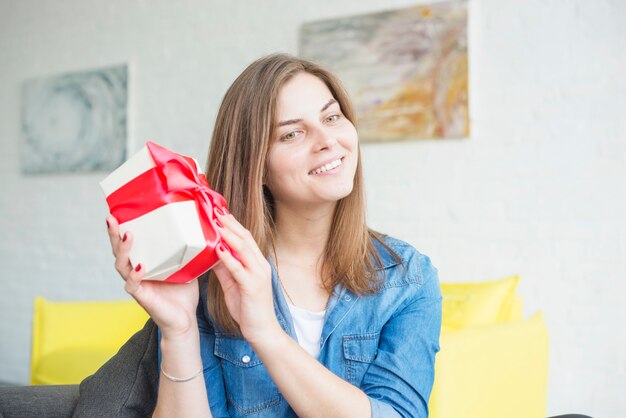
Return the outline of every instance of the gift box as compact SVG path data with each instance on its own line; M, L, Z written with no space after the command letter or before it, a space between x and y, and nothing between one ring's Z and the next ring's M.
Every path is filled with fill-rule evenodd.
M147 142L145 146L100 183L111 213L120 223L120 237L130 230L134 240L129 255L132 268L141 263L145 279L182 283L190 281L212 268L219 260L216 253L216 246L223 242L215 223L216 219L213 211L215 207L226 208L226 200L210 188L204 175L195 159L177 154L153 142Z

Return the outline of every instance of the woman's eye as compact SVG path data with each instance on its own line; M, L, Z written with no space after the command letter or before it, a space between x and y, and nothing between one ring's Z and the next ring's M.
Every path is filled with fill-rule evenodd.
M298 131L292 131L288 133L287 133L282 136L281 135L281 140L292 140L296 138L298 134Z
M339 114L333 114L335 115L330 115L326 120L331 123L335 122L342 116Z

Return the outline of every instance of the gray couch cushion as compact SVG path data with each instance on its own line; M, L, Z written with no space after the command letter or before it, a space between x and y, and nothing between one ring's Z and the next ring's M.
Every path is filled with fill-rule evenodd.
M147 417L151 416L156 405L159 375L158 370L158 347L157 328L153 320L148 320L143 329L134 335L118 352L93 375L85 379L80 385L78 402L73 417Z
M93 375L87 378L79 385L41 386L14 386L0 387L0 418L65 417L91 418L96 417L150 417L155 407L158 388L158 347L157 328L152 320L148 320L144 327L123 345L118 352Z
M5 418L25 418L40 417L44 418L71 417L77 402L79 393L79 389L78 385L53 385L51 386L7 386L0 387L0 417Z

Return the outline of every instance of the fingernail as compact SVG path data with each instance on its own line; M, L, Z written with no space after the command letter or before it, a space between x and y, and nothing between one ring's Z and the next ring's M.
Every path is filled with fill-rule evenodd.
M135 269L136 272L139 272L140 271L142 267L141 264L138 264Z
M224 246L220 243L217 248L220 250L218 251L224 252L225 250Z
M221 209L220 207L216 206L215 208L215 212L219 214L220 215L224 215L224 213Z
M227 207L224 207L224 211L226 214L230 214L230 212Z
M127 233L124 233L124 235L122 239L122 240L124 243L127 239Z
M109 221L107 219L106 221L107 229L111 228L110 227Z
M223 226L221 222L220 223L219 219L215 218L215 222L218 227L223 228Z

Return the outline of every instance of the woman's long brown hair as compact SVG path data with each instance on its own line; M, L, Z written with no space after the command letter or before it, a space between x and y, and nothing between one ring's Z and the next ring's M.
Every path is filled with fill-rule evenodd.
M277 114L277 102L280 89L295 75L302 72L310 73L323 81L339 104L344 115L355 125L356 120L349 97L338 79L330 72L311 62L285 54L273 54L257 60L245 69L226 92L217 116L208 157L206 173L210 186L224 196L231 212L242 225L249 230L263 253L268 256L274 244L275 235L273 201L271 194L264 185L267 156L271 146ZM397 261L401 261L397 255L383 243L379 234L367 227L365 217L365 198L359 146L357 167L352 192L337 204L323 258L321 274L324 287L330 294L340 281L349 290L359 295L372 294L379 290L380 280L376 272L376 265L381 263L372 239L376 239L386 247ZM221 287L213 272L208 271L209 279L207 303L208 312L214 324L221 331L241 336L239 328L227 309Z

